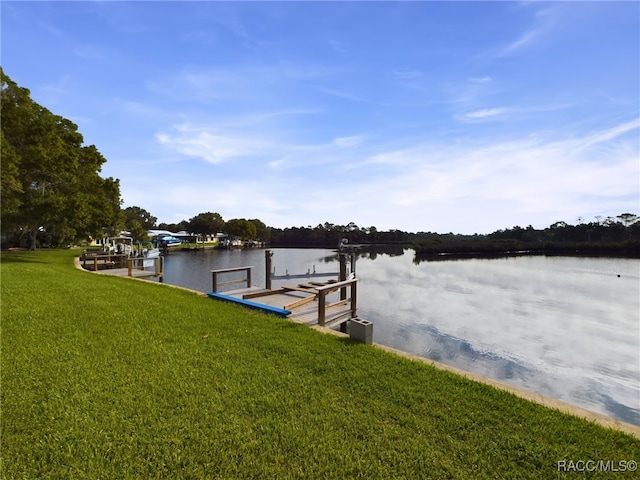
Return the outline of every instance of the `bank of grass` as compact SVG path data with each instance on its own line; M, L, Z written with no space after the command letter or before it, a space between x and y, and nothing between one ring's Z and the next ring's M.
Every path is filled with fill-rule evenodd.
M612 471L559 472L557 462L616 462L639 461L640 441L628 435L523 400L507 393L419 363L280 319L165 286L77 271L72 266L73 251L43 251L1 254L2 339L1 371L2 479L68 479L353 478L538 478L575 477L610 478ZM633 477L636 472L618 471L615 478Z

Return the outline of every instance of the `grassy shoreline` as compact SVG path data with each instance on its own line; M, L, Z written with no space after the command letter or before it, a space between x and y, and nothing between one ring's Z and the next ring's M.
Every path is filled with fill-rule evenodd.
M320 333L288 321L212 301L185 290L81 272L72 267L74 251L3 252L0 265L2 302L1 373L2 401L2 477L7 478L351 478L558 478L575 476L577 472L566 469L567 461L639 461L640 441L629 435L526 401L507 392L384 351ZM609 478L611 471L582 471L589 478ZM618 471L615 478L633 478L636 472Z

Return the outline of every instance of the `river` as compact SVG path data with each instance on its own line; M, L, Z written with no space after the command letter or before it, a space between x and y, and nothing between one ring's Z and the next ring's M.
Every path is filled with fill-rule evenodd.
M615 258L522 256L487 259L417 261L413 250L396 249L392 254L358 253L357 262L359 316L374 323L374 341L444 363L467 371L499 380L640 426L640 259ZM253 285L265 286L265 250L208 250L197 252L173 252L165 259L165 282L205 292L212 291L210 270L253 265ZM327 249L272 249L275 273L338 272L337 252ZM299 280L274 281L273 286L296 284Z

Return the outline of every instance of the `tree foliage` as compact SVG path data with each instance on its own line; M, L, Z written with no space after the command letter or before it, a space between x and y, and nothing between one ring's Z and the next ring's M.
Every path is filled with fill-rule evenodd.
M520 252L554 254L590 254L595 255L604 254L608 255L613 254L631 256L640 256L640 224L636 215L627 213L616 217L622 221L615 221L611 216L602 222L580 223L571 225L563 221L556 222L544 229L535 229L531 225L525 228L518 226L506 229L498 230L488 235L480 235L472 237L449 237L438 236L428 239L421 239L413 245L417 253L426 255L433 254L501 254L507 252Z
M266 242L270 241L270 230L268 226L264 223L258 219L250 219L249 221L255 226L256 232L254 239Z
M222 217L219 213L205 212L206 213L201 213L191 218L187 223L187 230L192 233L207 235L214 235L217 233L222 231L225 223Z
M232 219L227 221L224 228L226 232L230 235L239 237L243 240L248 240L255 239L257 234L257 230L255 224L248 220L244 219Z
M275 228L270 228L270 240L272 245L296 246L336 247L341 240L345 239L352 244L376 243L385 244L410 244L418 239L420 234L405 232L400 230L380 231L375 227L358 227L353 221L346 225L338 225L326 222L315 227L292 227L283 229Z
M130 234L133 239L137 241L143 241L148 240L148 236L147 231L155 226L157 218L153 216L146 210L140 207L134 206L125 208L123 212L125 217L125 228Z
M179 232L185 230L185 231L189 230L189 226L187 221L183 220L178 223L168 223L164 222L157 224L156 228L173 232ZM198 233L196 232L190 232L193 233Z
M20 87L0 69L1 82L2 152L2 232L14 231L19 235L28 237L30 248L35 249L38 234L53 244L67 243L79 238L103 236L103 229L112 228L121 221L119 181L112 178L102 179L99 174L102 164L106 161L95 146L83 146L83 138L74 123L49 111L32 100L28 89Z

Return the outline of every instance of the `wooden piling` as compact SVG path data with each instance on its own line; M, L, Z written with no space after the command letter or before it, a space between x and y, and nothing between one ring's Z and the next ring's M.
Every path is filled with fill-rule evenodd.
M344 253L339 253L339 281L344 281L347 279L346 256ZM340 300L347 300L347 289L348 288L344 287L340 289ZM343 333L347 333L347 322L340 324L340 331Z
M272 262L273 252L270 250L266 250L265 253L265 288L270 291L272 287L271 282L271 276Z

